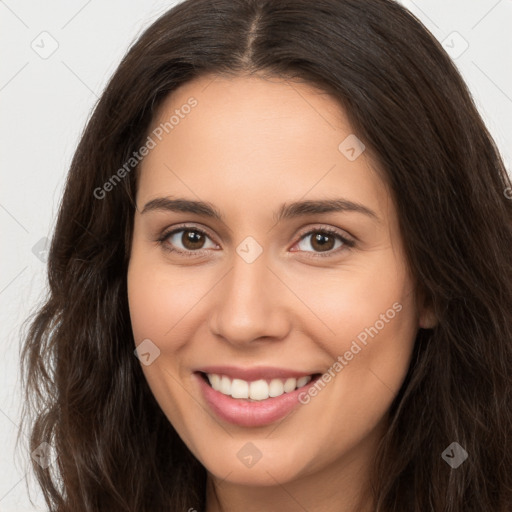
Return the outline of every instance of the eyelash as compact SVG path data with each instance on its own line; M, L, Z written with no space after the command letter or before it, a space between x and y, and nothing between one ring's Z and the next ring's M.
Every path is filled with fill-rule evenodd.
M189 231L196 232L211 239L207 232L195 226L185 225L168 231L164 231L157 241L165 251L176 253L185 257L201 257L206 250L188 251L177 250L171 247L167 242L167 240L170 236L183 231ZM301 234L298 243L308 236L314 234L319 233L332 235L338 238L343 244L343 246L325 253L313 253L316 255L310 257L331 257L343 250L349 250L355 246L355 241L354 241L343 236L335 229L328 227L322 227L313 229ZM298 250L293 252L313 252L311 251L302 251Z

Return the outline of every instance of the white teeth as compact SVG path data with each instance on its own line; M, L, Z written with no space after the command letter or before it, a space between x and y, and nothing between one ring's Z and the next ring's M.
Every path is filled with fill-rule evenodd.
M234 398L249 398L249 386L248 382L240 379L233 379L231 386L231 396Z
M254 400L261 400L265 399L269 397L269 386L265 380L257 380L259 381L254 381L250 383L249 388L249 397Z
M284 392L284 385L282 381L282 380L277 379L273 379L270 383L269 388L269 396L272 397L276 397L282 395Z
M256 400L258 401L267 399L270 397L278 397L285 393L291 392L298 388L302 387L311 381L311 376L305 376L298 379L294 378L280 379L273 379L268 382L263 379L250 382L239 379L231 379L227 376L215 374L207 374L208 379L213 389L234 398Z
M311 380L311 377L309 376L305 376L303 377L299 377L301 378L297 379L297 388L303 387L305 385Z
M220 385L221 379L219 375L213 374L208 374L208 378L213 389L219 391L220 389Z
M229 378L225 376L222 376L221 379L219 390L222 393L227 395L231 395L231 382Z
M297 382L297 379L293 378L289 378L285 381L284 386L284 391L286 392L290 392L295 390Z

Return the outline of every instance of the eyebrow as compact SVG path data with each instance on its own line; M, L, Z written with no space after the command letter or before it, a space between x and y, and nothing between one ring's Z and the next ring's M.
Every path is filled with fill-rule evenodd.
M381 221L378 215L371 209L361 204L341 198L337 199L296 201L288 204L283 203L277 213L274 213L274 219L277 223L285 219L290 219L313 214L319 214L335 212L354 212L363 214L377 221ZM212 218L223 222L222 215L211 203L181 198L161 197L152 200L146 203L141 213L142 214L152 211L166 211L190 213Z

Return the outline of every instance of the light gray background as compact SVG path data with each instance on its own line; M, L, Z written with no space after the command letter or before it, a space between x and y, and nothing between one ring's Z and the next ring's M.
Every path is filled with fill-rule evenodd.
M20 325L44 294L46 284L45 263L32 250L43 237L50 238L68 167L81 132L97 99L128 47L149 24L176 2L159 0L147 1L138 0L26 1L0 0L0 40L3 50L0 66L0 96L1 108L0 127L1 159L0 225L2 232L0 288L0 327L1 331L0 390L0 512L44 511L42 496L32 476L28 478L32 496L39 508L34 508L28 500L26 486L29 455L14 450L21 401L19 371ZM403 4L419 17L438 40L444 41L464 77L491 132L502 152L510 173L512 157L512 0L402 0Z

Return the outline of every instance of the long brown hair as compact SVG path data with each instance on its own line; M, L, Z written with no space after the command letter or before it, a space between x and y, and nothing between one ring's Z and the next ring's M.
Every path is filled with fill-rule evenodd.
M152 396L136 357L127 301L126 278L132 232L137 169L127 173L102 199L97 192L145 141L151 121L165 97L182 84L208 72L233 76L250 73L306 81L333 95L344 108L359 138L377 157L393 195L408 260L421 291L432 306L439 323L434 329L419 329L409 372L390 410L390 426L379 447L372 482L377 512L503 512L512 510L512 390L512 201L506 197L511 183L499 153L457 69L437 41L413 15L392 0L188 0L173 7L148 28L127 53L98 102L78 146L70 168L48 259L48 300L30 317L20 359L26 399L23 422L30 425L30 451L47 441L59 457L46 469L34 461L32 466L51 512L204 510L206 472L178 436ZM441 455L454 441L464 448L469 457L455 469Z

